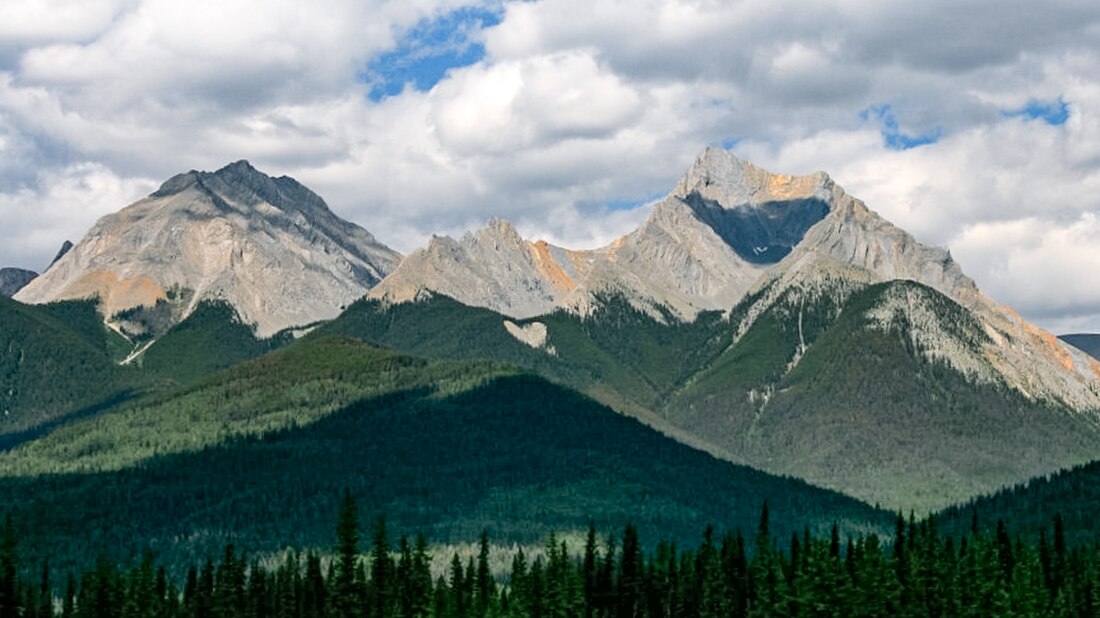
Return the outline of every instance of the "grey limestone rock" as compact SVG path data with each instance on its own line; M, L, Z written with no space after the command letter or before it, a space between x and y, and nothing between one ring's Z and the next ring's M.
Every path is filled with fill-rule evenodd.
M333 214L319 196L289 177L272 178L256 170L247 161L239 161L214 172L192 171L172 177L150 196L99 220L82 240L53 264L47 273L19 292L18 301L38 303L62 299L98 296L105 317L136 306L151 306L175 289L187 291L188 304L180 315L186 315L201 299L222 298L234 306L245 321L255 324L260 335L269 335L284 328L333 318L347 305L359 298L395 268L401 256L376 240L368 231Z

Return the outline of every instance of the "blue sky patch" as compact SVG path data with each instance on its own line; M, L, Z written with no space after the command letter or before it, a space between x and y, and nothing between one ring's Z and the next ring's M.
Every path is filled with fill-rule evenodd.
M1043 101L1032 99L1023 107L1011 110L1002 110L1002 115L1006 117L1022 117L1029 120L1037 119L1054 126L1065 124L1069 117L1069 110L1068 105L1061 96L1052 101Z
M408 85L419 91L427 91L442 79L449 69L472 65L485 57L485 48L476 35L480 30L500 24L503 12L503 6L489 7L464 7L430 20L424 19L408 30L399 40L396 48L372 60L359 79L371 86L369 97L373 102L398 94Z
M653 193L641 199L618 199L609 201L606 205L609 210L614 211L626 211L634 209L656 201L665 195L661 193Z
M941 128L939 127L922 134L914 134L903 132L890 104L883 104L865 109L860 114L860 118L864 120L877 120L882 124L881 134L885 145L888 149L897 150L905 150L937 142L941 136Z

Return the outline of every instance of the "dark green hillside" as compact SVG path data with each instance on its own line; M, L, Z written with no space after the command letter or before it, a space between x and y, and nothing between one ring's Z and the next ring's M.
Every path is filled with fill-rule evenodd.
M1072 545L1094 542L1100 534L1100 518L1096 517L1100 509L1100 462L1094 462L1034 479L970 501L965 504L947 509L937 516L945 533L962 534L970 531L976 514L980 531L992 530L998 519L1004 520L1025 537L1035 541L1043 530L1050 536L1050 524L1056 515L1061 517L1066 540Z
M928 509L1050 470L1087 461L1100 453L1100 437L1094 427L1063 410L1038 404L1007 388L972 381L943 362L930 360L915 343L913 325L903 320L886 328L870 326L868 312L882 305L889 293L909 294L913 303L929 310L950 342L977 347L983 334L966 311L939 293L915 283L901 281L872 286L852 295L826 329L816 317L803 315L803 330L815 336L801 360L788 373L783 370L794 355L798 343L796 321L765 314L711 369L672 399L668 407L678 425L695 434L712 437L749 463L774 472L790 474L876 502L902 508ZM812 312L818 317L835 311L829 306Z
M413 390L434 396L444 396L472 388L496 376L514 373L513 369L487 362L429 362L346 339L316 338L239 365L189 385L162 390L88 418L76 420L0 456L0 476L28 476L74 472L95 472L128 468L165 455L199 451L241 436L255 436L285 428L304 426L359 400Z
M115 365L111 358L110 343L115 335L102 325L92 301L68 301L38 306L26 305L0 296L0 436L11 436L116 399L135 384L133 378Z
M534 349L516 339L504 329L505 317L491 310L467 306L442 295L424 301L391 305L364 299L354 304L337 319L319 328L314 334L347 336L431 358L462 359L492 359L531 369L545 377L577 389L619 409L649 417L670 390L682 382L729 343L729 330L718 312L702 314L692 323L681 322L669 315L663 323L634 308L621 298L604 298L596 312L583 320L563 311L529 320L516 320L517 324L544 323L548 331L547 349Z
M204 554L230 538L249 551L276 550L285 546L329 546L332 513L343 488L349 488L369 513L385 512L396 530L423 530L439 541L473 539L486 526L496 539L536 541L545 531L583 529L590 517L607 530L633 520L654 539L660 533L691 540L707 522L752 529L764 499L770 504L774 529L786 535L807 525L819 530L836 520L849 530L883 530L891 516L838 494L720 461L671 440L580 395L536 377L500 374L487 383L482 379L492 372L483 364L426 362L343 340L323 339L294 345L194 385L184 396L211 403L208 420L198 420L190 435L218 433L218 419L230 425L241 421L239 413L216 404L232 385L234 400L274 402L302 397L299 385L261 376L285 376L312 363L315 383L338 393L363 380L364 368L341 359L356 358L391 368L383 387L336 412L259 435L245 435L188 453L144 458L122 467L99 461L115 471L18 476L0 479L0 493L27 527L31 551L64 561L83 560L100 551L124 555L148 545L175 560L195 550ZM158 440L165 430L126 435L165 416L151 414L142 420L120 417L114 428L122 445ZM25 447L9 454L3 469L10 470L30 451ZM55 444L55 457L66 448Z
M141 355L140 364L147 374L181 383L186 383L213 372L254 358L286 344L290 339L289 335L281 334L269 339L257 338L253 328L240 320L235 309L225 301L202 301L188 317L173 327Z

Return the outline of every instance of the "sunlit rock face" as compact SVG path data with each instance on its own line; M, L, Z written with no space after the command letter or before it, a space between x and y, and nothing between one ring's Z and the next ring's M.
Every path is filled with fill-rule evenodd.
M98 221L85 237L52 265L48 271L17 294L17 300L32 303L98 296L103 314L108 318L128 309L169 301L182 303L177 315L184 316L202 299L217 298L230 302L245 321L255 324L260 335L267 335L287 327L332 318L394 270L401 256L378 241L366 230L333 214L319 196L289 177L269 178L243 160L213 172L188 172L169 179L154 194Z

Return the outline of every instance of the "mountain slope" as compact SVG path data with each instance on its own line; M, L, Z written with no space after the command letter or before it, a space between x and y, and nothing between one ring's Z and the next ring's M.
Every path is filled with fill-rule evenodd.
M31 307L0 295L0 432L0 436L9 436L75 413L113 402L134 384L132 377L112 363L109 346L114 335L103 326L92 303L88 301L69 301Z
M130 309L121 325L137 335L145 335L155 321L159 331L189 314L202 299L221 299L229 302L246 322L255 324L261 337L289 327L331 318L393 270L401 256L378 242L365 230L332 214L322 199L289 177L270 178L241 160L212 173L194 171L174 176L148 197L98 221L88 234L39 278L18 293L18 300L30 303L98 296L103 314L109 318ZM154 308L159 304L168 306L158 311L169 317L157 320L144 317L137 307Z
M1033 401L1000 380L982 353L989 337L973 314L933 289L911 282L897 281L859 289L838 305L826 297L815 303L789 294L774 304L728 350L669 399L666 409L673 423L694 435L706 436L725 447L737 459L772 472L790 474L895 508L933 509L1043 473L1100 457L1100 428L1095 417L1058 404Z
M564 311L520 321L438 296L398 306L364 299L317 332L350 336L436 358L507 360L579 390L675 438L720 457L775 473L794 475L887 507L926 512L1008 484L1100 457L1100 433L1094 416L1061 404L1030 399L1001 379L983 351L991 339L978 319L959 304L927 286L904 280L864 286L847 279L819 280L814 290L790 288L775 296L768 288L747 297L728 317L708 312L688 323L669 315L661 322L623 299L605 298L591 315L583 317ZM534 347L512 333L506 325L542 333L543 341ZM767 310L749 315L767 297Z
M766 499L774 531L785 536L806 526L823 531L835 520L846 530L885 530L891 515L833 492L723 462L672 441L584 397L543 380L486 363L431 363L338 338L316 337L215 375L180 392L72 426L1 456L0 491L10 497L16 519L25 523L30 548L72 561L86 560L99 551L124 555L147 546L176 561L192 552L203 555L230 539L251 553L280 550L286 542L304 548L330 544L332 511L346 487L373 513L384 513L396 531L425 531L438 541L469 541L487 527L496 540L532 542L548 531L582 530L591 517L602 529L614 529L632 520L645 531L683 539L695 538L708 523L751 530ZM313 399L303 389L340 394L327 400L349 402L325 411L300 407ZM105 438L145 451L114 459ZM230 407L204 405L228 392L235 393Z

